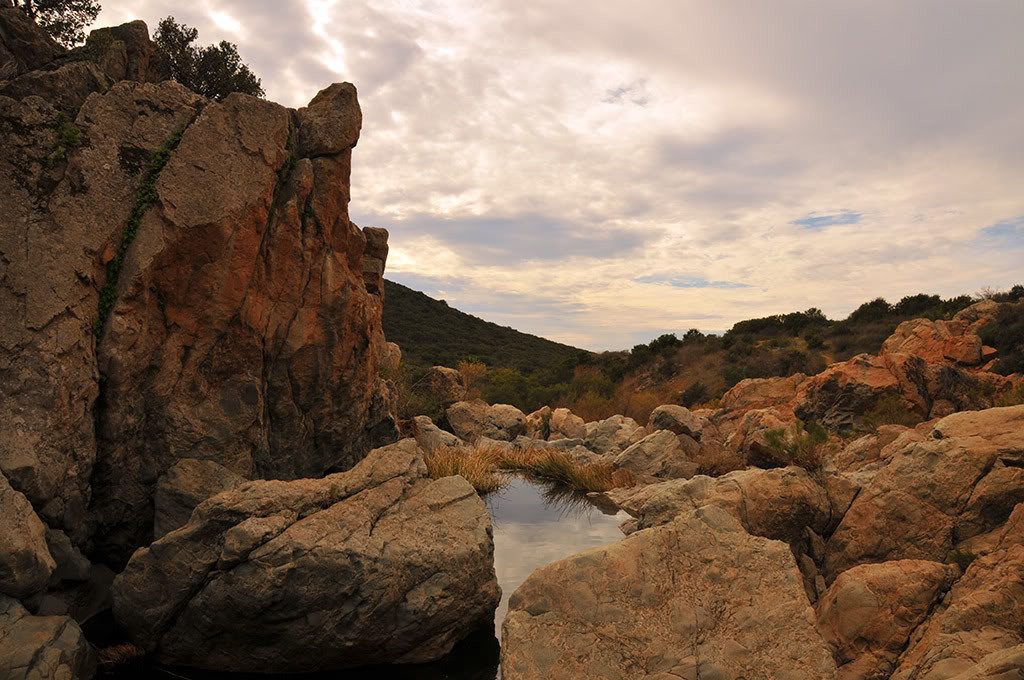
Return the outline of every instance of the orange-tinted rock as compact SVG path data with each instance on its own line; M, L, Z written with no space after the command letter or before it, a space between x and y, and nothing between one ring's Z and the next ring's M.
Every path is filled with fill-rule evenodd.
M919 356L929 363L940 363L948 361L968 366L975 366L982 362L982 343L980 337L973 332L971 324L964 320L944 321L934 321L926 319L913 319L900 324L895 331L882 345L882 353L899 353Z
M978 678L971 673L993 655L1024 643L1024 545L1016 545L976 559L952 589L944 607L932 615L923 627L919 629L892 676L892 680L920 680L936 678ZM1014 674L994 676L1001 678L1013 678Z
M322 155L288 163L291 114L281 106L237 93L208 106L188 129L157 182L158 203L145 215L120 277L117 300L100 341L99 367L106 380L99 422L100 453L92 491L104 555L127 555L149 537L154 478L182 457L212 460L247 478L300 478L348 468L393 433L384 383L378 376L378 364L386 352L381 325L381 295L368 289L363 267L367 238L347 217L352 132L344 126L330 149L332 129L323 106L318 107L316 148ZM358 116L339 108L337 115L345 120Z
M785 377L761 378L751 378L742 380L726 392L720 400L723 408L733 410L760 409L773 407L792 406L801 385L807 379L806 375L800 373Z
M900 560L855 567L842 573L816 604L819 627L826 641L832 645L839 668L839 678L846 680L879 680L889 677L899 656L916 627L924 621L934 604L939 600L960 573L955 566L920 560Z

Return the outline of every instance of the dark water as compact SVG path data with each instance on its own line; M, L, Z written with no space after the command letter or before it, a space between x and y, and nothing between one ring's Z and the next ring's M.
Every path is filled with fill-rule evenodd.
M536 568L589 548L614 542L623 538L618 526L627 516L623 513L616 514L614 509L601 509L587 498L515 476L507 488L486 498L494 526L495 570L503 595L495 617L495 625L478 631L459 644L447 657L431 664L377 667L290 677L343 680L494 680L500 676L498 639L511 594ZM147 666L118 673L117 677L187 678L191 680L222 680L265 679L273 676L209 673Z

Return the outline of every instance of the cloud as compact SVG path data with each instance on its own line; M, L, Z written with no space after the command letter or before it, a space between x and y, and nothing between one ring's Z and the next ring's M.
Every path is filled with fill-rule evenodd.
M492 321L593 349L626 347L664 332L724 329L740 319L815 307L838 316L879 295L895 300L917 291L953 295L987 286L1006 287L1020 280L1020 220L1024 171L1024 91L1018 83L1024 3L1008 0L963 5L929 0L743 3L612 0L586 4L562 0L527 6L511 0L290 0L104 1L103 23L141 17L152 26L168 13L200 28L202 41L231 40L262 79L269 98L300 107L329 82L348 79L358 86L365 126L353 160L351 211L357 223L391 228L389 275L419 285Z
M726 281L710 281L702 277L694 276L646 275L635 279L638 282L643 283L666 284L678 288L712 288L725 289L750 288L748 284Z
M846 210L835 213L829 214L812 213L804 217L791 221L791 224L814 230L824 229L831 226L859 224L864 214Z

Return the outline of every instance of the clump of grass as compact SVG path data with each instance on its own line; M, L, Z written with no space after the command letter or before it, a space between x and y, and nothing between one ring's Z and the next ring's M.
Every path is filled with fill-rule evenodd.
M430 478L437 479L452 476L462 476L482 495L496 491L504 487L508 483L497 471L500 449L494 446L469 446L463 447L441 446L426 454L425 460Z
M123 231L116 253L107 265L105 283L99 295L98 314L94 329L96 337L101 334L107 319L116 301L118 280L128 249L135 238L145 213L157 202L156 182L161 172L180 142L185 130L184 126L175 132L151 157L142 180L135 194L128 221Z
M913 409L909 403L900 396L889 394L881 397L869 411L864 414L863 419L864 425L874 431L880 426L893 424L912 427L922 422L922 417Z
M85 141L84 133L61 112L57 119L55 127L57 138L55 147L47 157L47 165L54 165L67 159L71 151L83 145Z
M829 439L828 433L823 427L816 423L798 420L788 429L778 428L770 430L765 433L765 441L768 448L775 454L777 458L790 464L802 467L809 471L815 471L821 468L825 452Z
M519 472L559 484L583 492L604 492L615 488L633 486L637 482L632 473L626 470L617 470L609 463L580 463L564 451L545 449L503 450L498 465L501 469Z
M1024 404L1024 381L1011 388L996 395L993 401L993 406L1000 407L1014 406Z

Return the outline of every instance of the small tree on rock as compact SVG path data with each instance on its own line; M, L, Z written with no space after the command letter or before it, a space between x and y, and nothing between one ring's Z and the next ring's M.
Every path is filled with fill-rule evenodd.
M176 20L172 15L161 20L154 35L154 40L167 59L171 72L172 78L201 95L217 100L222 99L233 92L240 92L260 97L265 95L260 79L242 61L235 44L225 41L199 48L194 44L198 38L198 30Z
M84 39L84 28L92 23L98 15L102 6L95 0L13 0L13 5L23 12L46 32L57 42L69 48L81 43Z

